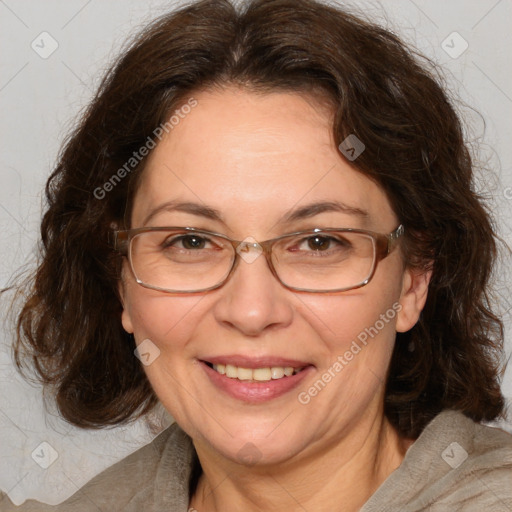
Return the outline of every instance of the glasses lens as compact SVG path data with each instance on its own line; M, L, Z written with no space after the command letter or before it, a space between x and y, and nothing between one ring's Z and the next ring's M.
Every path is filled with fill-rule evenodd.
M204 290L215 286L224 280L230 271L234 256L233 246L226 240L207 233L178 230L163 230L139 233L131 240L130 253L132 268L138 282L151 287L169 291L184 291Z
M273 263L276 271L283 283L293 288L315 291L331 291L353 288L365 283L372 275L375 263L376 248L374 239L368 234L338 231L334 232L324 232L303 233L284 238L278 241L273 249Z

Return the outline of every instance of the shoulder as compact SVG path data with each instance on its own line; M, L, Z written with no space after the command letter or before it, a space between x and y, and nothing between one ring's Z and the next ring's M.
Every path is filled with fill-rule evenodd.
M161 489L157 489L165 473L167 484L180 490L187 483L190 472L183 468L191 469L194 451L191 439L174 423L161 433L150 443L131 454L95 477L62 504L54 506L42 504L31 500L16 508L5 495L0 495L0 511L5 512L62 512L66 511L81 512L95 512L103 510L111 512L132 510L137 512L154 510L155 495L161 496Z
M418 447L430 452L427 457L433 455L438 458L440 449L440 458L450 473L454 471L460 475L482 472L508 472L512 470L512 435L504 430L476 422L457 411L447 410L438 415L427 427L419 439Z
M445 471L440 473L440 482L446 481L445 489L437 498L440 504L444 501L456 504L461 510L494 512L512 510L512 435L503 430L475 422L461 413L453 411L445 411L432 426L432 435L445 433L441 438L443 442L438 449L444 448L441 453L441 458L446 467ZM441 510L441 505L431 508L435 512Z
M512 510L512 435L501 429L479 424L459 413L451 411L443 418L446 423L453 422L453 427L446 427L454 439L441 453L442 458L449 468L449 473L452 483L451 488L447 486L445 494L447 498L461 504L461 510L468 511L478 511L495 512ZM461 442L456 439L460 431ZM439 431L444 428L440 424Z
M450 510L465 512L504 512L512 510L512 435L502 430L477 423L460 412L456 411L446 410L435 417L425 428L420 436L409 449L402 463L381 486L361 512L383 512L400 510L413 512L427 510L431 512L443 512Z

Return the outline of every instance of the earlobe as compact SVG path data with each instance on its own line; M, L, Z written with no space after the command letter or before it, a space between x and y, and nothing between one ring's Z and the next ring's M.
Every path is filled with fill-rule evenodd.
M122 306L122 310L121 319L123 327L125 331L131 334L134 332L130 314L127 308L125 297L125 287L122 279L120 279L118 283L118 293L120 301Z
M121 318L123 327L126 332L132 334L134 333L133 325L131 319L131 317L126 308L124 308L122 314Z
M406 269L404 274L400 299L400 304L402 307L397 317L396 328L396 332L407 332L416 324L425 305L428 293L428 288L432 272L431 270L426 271L414 269Z

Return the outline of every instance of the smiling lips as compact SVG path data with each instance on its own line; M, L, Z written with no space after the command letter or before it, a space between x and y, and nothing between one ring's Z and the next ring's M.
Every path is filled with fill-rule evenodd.
M311 364L301 361L283 358L269 357L249 357L233 355L205 358L203 362L220 374L232 379L237 379L243 381L251 381L264 382L281 379L285 377L289 377L298 373Z
M247 381L253 380L255 381L262 382L279 379L290 376L301 371L304 367L294 368L290 366L284 367L278 366L259 368L254 369L235 366L230 364L215 364L211 367L219 373L229 378Z
M257 403L269 400L282 395L296 387L315 366L303 361L271 357L259 358L249 358L237 356L210 357L201 361L211 382L218 388L234 398L246 402Z

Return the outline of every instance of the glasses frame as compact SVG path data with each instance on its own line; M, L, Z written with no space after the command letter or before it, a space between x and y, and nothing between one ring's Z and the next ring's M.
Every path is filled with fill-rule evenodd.
M389 255L396 247L399 239L404 233L404 226L401 224L389 234L383 234L365 230L349 228L317 228L289 233L261 242L250 242L235 240L225 235L216 232L189 227L178 226L170 227L145 227L126 230L113 230L113 248L120 254L128 259L132 273L137 283L146 288L173 294L190 294L210 291L222 287L229 279L237 267L241 257L238 250L239 246L257 247L261 248L271 272L280 284L291 291L313 293L339 293L366 286L374 276L378 263ZM171 230L178 230L200 235L208 235L218 237L230 243L234 250L234 255L230 270L221 282L211 287L194 290L171 290L144 283L138 277L133 266L131 253L132 241L139 234L149 232L168 231ZM315 290L293 287L283 282L275 269L272 259L272 250L275 243L285 238L308 234L320 234L333 232L363 234L372 238L375 250L375 255L370 274L364 281L356 285L339 289L325 290Z

